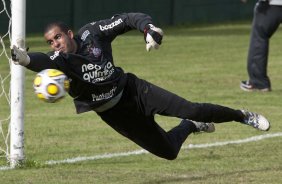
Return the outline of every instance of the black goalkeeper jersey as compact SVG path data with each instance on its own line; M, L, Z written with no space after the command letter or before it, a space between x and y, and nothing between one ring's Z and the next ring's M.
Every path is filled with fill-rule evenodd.
M79 30L77 35L74 38L78 46L77 52L74 54L67 54L56 51L45 54L36 52L28 54L30 58L30 63L27 68L37 72L42 71L40 70L51 68L60 70L68 76L70 80L70 89L69 94L73 97L77 112L80 113L92 110L106 103L117 95L121 93L126 83L126 75L121 68L115 66L113 60L111 44L115 37L128 31L134 29L136 29L142 32L147 24L152 23L151 17L145 14L139 13L125 13L112 17L111 19L101 20L87 24Z

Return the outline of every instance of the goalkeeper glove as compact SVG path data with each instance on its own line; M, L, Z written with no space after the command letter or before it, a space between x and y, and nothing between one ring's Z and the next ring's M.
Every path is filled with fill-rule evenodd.
M18 65L27 66L30 62L30 58L27 54L27 50L29 49L20 48L14 45L13 45L11 49L11 56L14 63L14 64Z
M145 26L144 33L144 37L146 44L146 50L149 51L153 48L156 49L158 49L161 44L163 36L163 32L162 29L158 28L151 24L149 24Z

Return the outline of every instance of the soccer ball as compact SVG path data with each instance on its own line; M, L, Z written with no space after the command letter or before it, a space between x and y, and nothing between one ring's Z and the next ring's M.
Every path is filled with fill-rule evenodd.
M70 83L66 75L62 72L58 70L54 69L45 69L38 73L35 78L33 84L34 89L36 94L38 98L46 102L52 103L56 102L64 97L68 91L70 86Z

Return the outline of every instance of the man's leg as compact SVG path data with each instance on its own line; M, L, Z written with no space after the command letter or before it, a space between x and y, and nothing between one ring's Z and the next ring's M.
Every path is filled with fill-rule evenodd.
M145 108L140 100L138 92L147 93L146 88L146 82L141 79L141 84L145 84L144 88L140 91L136 90L136 82L140 80L134 76L130 74L129 75L128 83L123 92L122 97L116 106L104 112L99 112L98 115L110 126L114 129L121 134L134 142L143 148L156 155L163 158L171 160L176 158L183 143L192 132L198 132L202 131L206 132L210 132L214 131L214 127L206 124L208 123L193 122L189 120L182 120L179 125L178 125L167 132L156 123L154 119L154 114L144 114L143 108Z
M131 97L129 101L122 99L116 106L104 112L100 112L99 115L105 122L119 133L124 136L136 143L138 145L155 155L165 159L172 160L176 158L183 143L191 133L197 131L196 127L194 123L188 120L182 120L180 124L167 132L156 123L153 116L145 116L141 113L139 113L138 106Z
M210 122L219 123L234 121L249 125L255 128L260 130L267 131L270 127L270 125L266 118L256 113L241 110L237 110L227 107L219 105L206 103L194 103L187 100L159 87L148 82L140 79L136 79L137 88L138 94L138 99L140 106L140 108L145 115L159 114L162 115L176 117L184 119L187 119L199 122L203 122L210 123Z
M257 4L254 11L254 16L252 25L252 29L249 48L247 68L249 76L249 84L251 88L257 89L261 89L267 91L271 89L271 85L269 77L267 75L268 54L269 50L269 40L273 34L278 28L280 23L278 20L278 14L282 13L278 11L276 6L267 6L263 12L257 7L261 5ZM241 87L243 90L242 84Z
M142 111L147 115L154 114L158 114L167 116L176 117L183 119L188 119L201 122L210 122L219 123L232 121L243 122L244 114L240 110L236 110L223 106L213 104L205 103L194 103L187 100L177 95L155 85L141 79L138 79L137 86L139 93L138 95Z

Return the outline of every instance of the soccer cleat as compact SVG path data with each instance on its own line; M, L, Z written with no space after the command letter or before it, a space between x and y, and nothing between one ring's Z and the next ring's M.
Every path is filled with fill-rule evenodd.
M201 122L191 121L195 126L196 127L196 131L194 132L204 132L211 133L215 131L215 127L213 123L207 123Z
M245 115L244 122L241 123L249 125L259 130L266 131L268 131L270 128L270 124L268 120L263 116L253 112L249 112L244 110L241 110L244 115Z
M241 81L240 86L240 87L242 90L250 92L255 91L267 92L271 91L271 88L264 88L260 89L255 87L247 80L248 81Z

